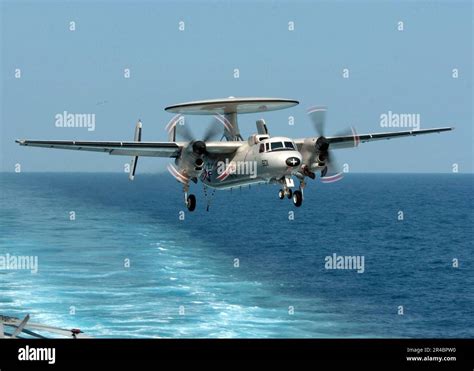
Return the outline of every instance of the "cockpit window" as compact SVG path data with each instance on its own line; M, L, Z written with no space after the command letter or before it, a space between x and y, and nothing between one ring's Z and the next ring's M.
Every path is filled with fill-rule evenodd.
M272 150L276 150L280 148L283 148L283 143L281 142L274 142L272 143L271 144L271 148Z
M293 150L295 149L293 143L288 141L285 141L284 144L285 144L285 148L291 149Z

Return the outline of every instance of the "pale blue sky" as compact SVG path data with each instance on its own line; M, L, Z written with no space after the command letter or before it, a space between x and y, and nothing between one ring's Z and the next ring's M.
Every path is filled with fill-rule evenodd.
M347 162L353 172L451 172L452 163L459 163L460 172L473 172L472 91L472 2L367 2L349 1L327 2L270 1L118 2L40 2L2 1L1 69L2 73L1 106L1 171L13 171L15 163L21 163L23 171L122 171L127 158L102 154L20 147L13 142L17 138L44 139L131 140L136 119L143 120L143 140L167 140L164 127L172 115L162 110L166 106L184 101L231 96L270 96L297 99L302 103L294 108L262 115L240 115L240 125L244 138L255 131L255 120L264 117L272 134L296 137L313 136L314 132L305 114L306 107L318 104L329 105L327 135L353 124L360 133L387 131L380 127L380 115L389 111L400 113L417 113L421 115L421 128L452 125L457 128L454 132L366 144L354 150L338 151L339 163ZM83 128L56 128L54 116L64 110L74 113L96 113L96 130L91 132ZM142 158L137 172L162 172L168 160ZM198 117L192 119L197 134L208 120ZM345 68L350 69L350 79L344 79L341 72ZM124 68L131 68L131 79L124 79ZM76 21L76 32L69 31L69 21ZM452 79L452 68L459 69L459 79ZM295 126L288 126L288 115L295 116ZM178 22L185 21L185 32L178 31ZM398 21L404 21L404 32L397 31ZM16 67L21 69L21 80L14 77ZM240 79L234 79L233 69L240 69ZM290 20L295 23L295 31L287 31Z

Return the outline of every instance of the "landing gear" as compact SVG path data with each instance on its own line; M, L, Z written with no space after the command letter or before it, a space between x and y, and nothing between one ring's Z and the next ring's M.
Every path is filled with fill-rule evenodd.
M297 191L294 191L292 196L293 202L296 207L300 207L302 205L303 197L302 192L299 190L295 190Z
M285 177L278 180L282 187L279 191L278 194L279 199L284 199L285 197L289 199L292 199L294 193L293 192L291 188L294 187L294 182L292 178L290 177Z
M300 182L299 189L294 191L291 198L295 207L299 207L302 205L303 199L303 191L306 185L304 178L300 178Z
M186 201L186 205L189 211L191 212L195 210L196 204L196 199L195 195L191 194L187 197Z
M194 211L196 207L196 198L193 194L189 194L188 196L189 186L189 184L185 184L183 189L184 193L184 198L186 207L187 207L190 212Z
M287 189L280 189L278 193L279 200L280 199L284 199L285 197L285 196L289 199L291 199L292 195L293 194L291 189L289 188L285 188Z

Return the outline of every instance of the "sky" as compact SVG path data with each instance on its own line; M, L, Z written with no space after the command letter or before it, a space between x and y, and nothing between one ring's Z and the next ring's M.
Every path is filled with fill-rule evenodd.
M158 141L168 140L164 127L173 115L164 111L165 106L187 101L234 96L259 96L297 99L301 104L290 109L263 114L249 114L238 117L244 139L256 131L255 120L265 118L271 134L298 138L316 135L306 115L306 108L316 105L328 105L326 136L353 125L360 134L404 129L381 127L381 115L389 113L417 115L421 129L442 126L455 126L452 132L363 144L355 149L338 151L337 158L354 172L452 172L455 163L460 173L473 171L472 69L473 61L472 2L442 1L435 2L343 1L195 1L47 2L1 1L1 128L0 171L13 171L18 163L23 171L122 172L129 158L105 154L21 147L14 143L14 139L132 140L135 123L140 118L143 123L143 140ZM56 127L56 115L64 112L95 115L95 129ZM136 172L164 172L169 159L141 158ZM203 132L211 118L193 116L186 121L197 135ZM289 125L289 116L294 117L294 125ZM129 79L124 76L126 68L130 71Z

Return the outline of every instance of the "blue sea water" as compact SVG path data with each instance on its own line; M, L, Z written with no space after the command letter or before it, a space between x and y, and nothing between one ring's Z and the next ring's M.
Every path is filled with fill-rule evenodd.
M29 312L33 321L69 328L78 327L92 337L304 337L474 337L473 175L349 174L341 182L330 184L309 182L303 206L297 210L289 200L278 200L276 186L265 185L239 190L217 192L207 213L201 186L193 186L198 199L198 209L180 221L180 211L184 209L181 188L168 174L140 175L131 183L125 174L1 173L0 254L39 256L39 271L35 274L25 270L0 270L0 313L22 317ZM325 269L325 256L337 255L364 256L365 272ZM453 258L459 259L459 268L453 267ZM404 220L398 220L398 211L403 211ZM75 220L70 221L70 210L75 212ZM294 220L289 220L289 211L294 211ZM403 305L403 316L397 313Z

